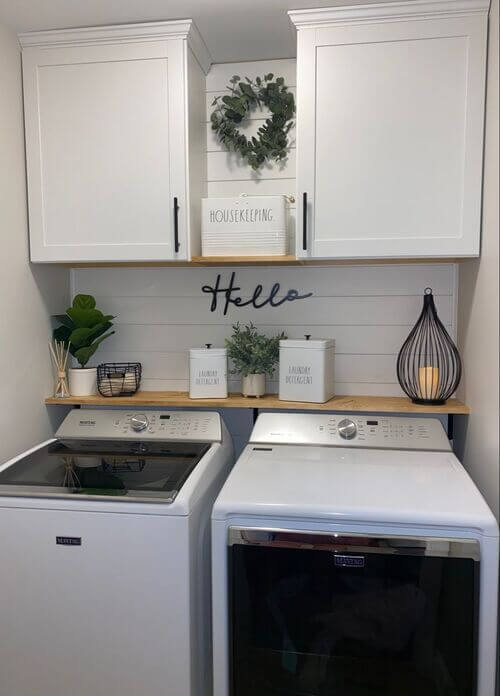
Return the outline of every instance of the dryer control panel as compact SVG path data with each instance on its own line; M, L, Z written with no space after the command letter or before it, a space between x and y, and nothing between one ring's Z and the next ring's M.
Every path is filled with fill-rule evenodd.
M250 439L250 443L338 446L390 449L402 449L444 451L450 451L451 447L441 422L432 418L410 418L380 415L368 416L353 414L331 414L266 413L259 415Z
M67 416L56 433L58 439L126 440L141 441L180 441L203 442L220 442L222 438L221 421L218 413L201 411L173 411L145 410L141 411L101 409L73 409Z

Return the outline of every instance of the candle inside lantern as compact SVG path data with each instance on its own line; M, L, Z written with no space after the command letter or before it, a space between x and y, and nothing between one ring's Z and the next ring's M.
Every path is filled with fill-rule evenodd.
M419 386L420 398L427 400L431 400L436 399L439 391L439 370L437 367L429 366L419 367Z

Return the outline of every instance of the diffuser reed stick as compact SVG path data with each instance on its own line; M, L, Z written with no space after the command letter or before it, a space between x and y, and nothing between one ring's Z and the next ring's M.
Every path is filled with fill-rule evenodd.
M59 398L66 398L70 396L67 379L66 371L69 352L69 343L65 347L65 343L54 339L53 341L49 341L49 346L50 352L55 368L56 373L54 393L54 397Z

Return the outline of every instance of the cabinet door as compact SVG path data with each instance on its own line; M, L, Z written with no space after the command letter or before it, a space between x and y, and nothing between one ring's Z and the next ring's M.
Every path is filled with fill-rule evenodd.
M485 15L424 20L383 22L300 30L298 52L298 190L299 196L297 256L349 258L471 256L479 254L486 29Z
M185 122L185 41L171 40L117 44L55 47L31 47L24 50L23 59L31 255L32 261L137 261L187 258L185 219L186 199ZM178 252L175 243L175 225L178 230ZM173 211L177 199L178 212Z

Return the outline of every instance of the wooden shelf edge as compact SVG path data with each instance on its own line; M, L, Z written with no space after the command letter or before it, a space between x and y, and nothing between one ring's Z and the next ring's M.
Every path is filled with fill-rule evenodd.
M245 408L295 410L308 410L354 412L395 413L466 415L470 413L469 407L457 399L450 399L445 405L435 406L415 404L405 397L353 396L336 396L324 404L280 401L275 393L258 398L244 397L233 392L227 399L190 399L187 392L170 392L140 391L131 397L117 397L107 398L102 396L58 398L50 397L45 400L46 405L77 406L118 406L139 408L144 407L178 407Z

